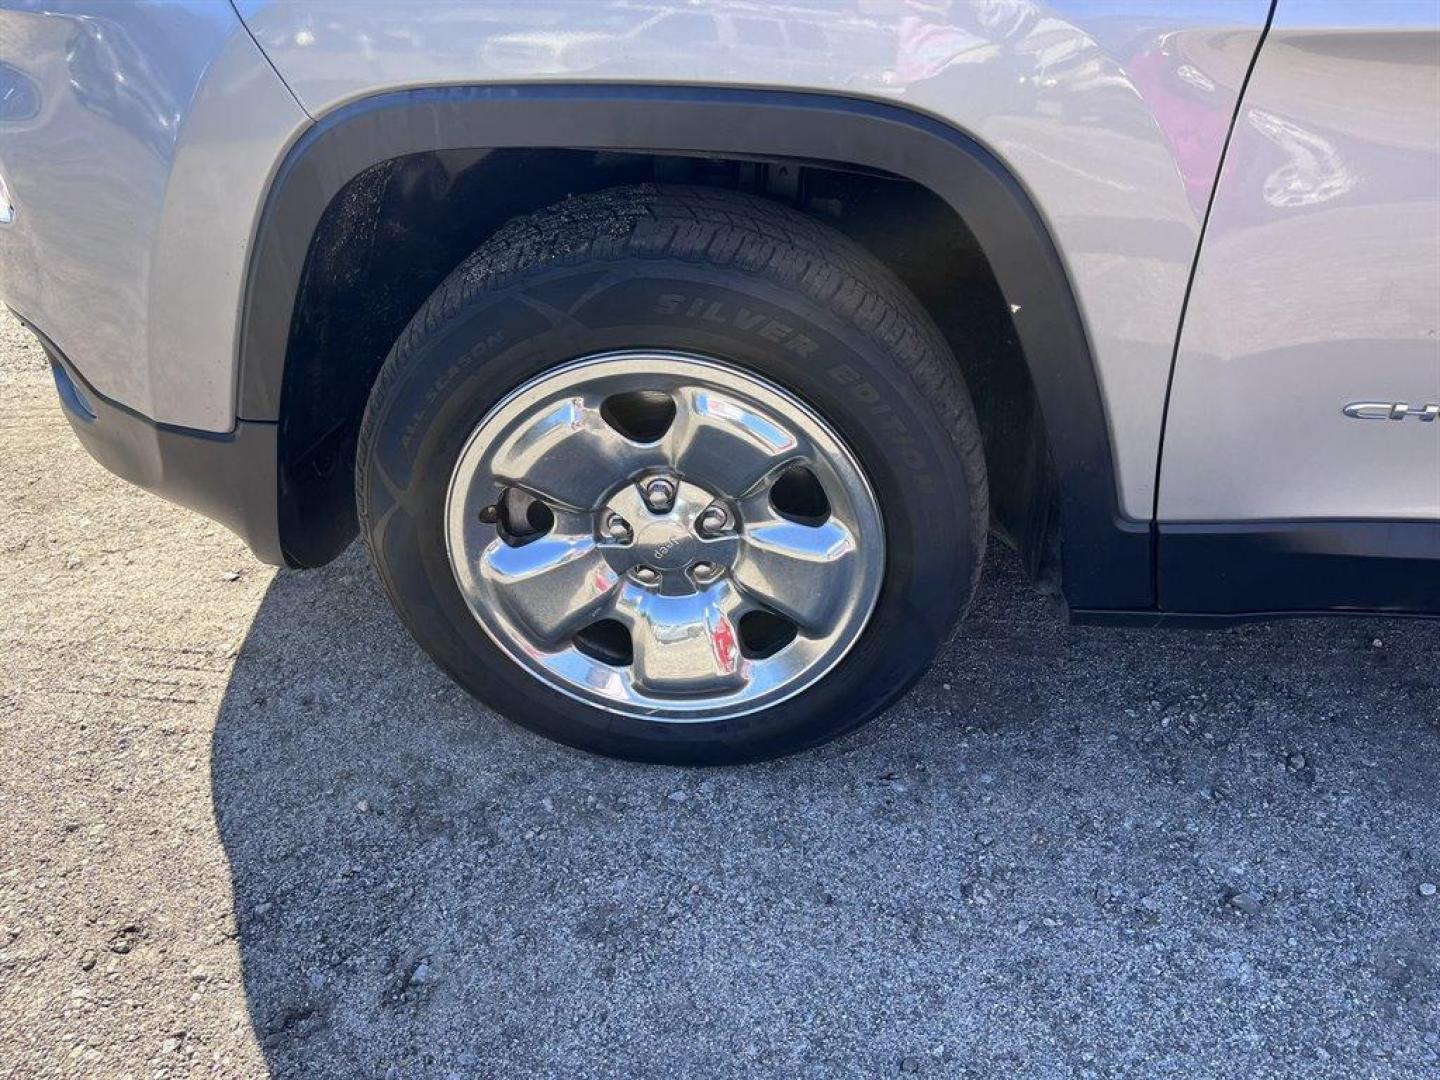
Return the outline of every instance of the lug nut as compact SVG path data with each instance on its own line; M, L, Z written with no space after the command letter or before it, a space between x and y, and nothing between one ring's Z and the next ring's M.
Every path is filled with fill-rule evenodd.
M724 507L717 505L710 507L703 511L698 520L698 527L703 534L713 535L725 530L730 525L730 515Z
M691 570L694 577L699 580L706 580L716 575L718 568L714 563L704 561L693 563Z
M673 504L676 494L676 486L673 480L666 477L655 477L645 482L642 490L645 502L653 512L668 512Z
M633 575L636 580L644 585L652 585L657 584L660 580L661 574L656 570L647 566L641 566L633 569Z
M628 543L632 537L632 531L627 521L617 514L611 513L608 518L605 525L605 533L610 539L623 543Z

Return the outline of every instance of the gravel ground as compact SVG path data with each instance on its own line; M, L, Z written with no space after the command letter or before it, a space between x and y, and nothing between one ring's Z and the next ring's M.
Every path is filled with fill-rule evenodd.
M1202 634L1069 629L1005 554L993 555L975 612L925 682L899 707L844 742L782 763L723 771L681 771L598 760L547 743L482 711L418 653L388 611L358 551L307 575L261 568L225 531L113 480L81 452L56 406L39 351L8 317L0 322L0 1076L638 1077L657 1076L1409 1077L1440 1076L1440 626L1380 620L1295 621Z

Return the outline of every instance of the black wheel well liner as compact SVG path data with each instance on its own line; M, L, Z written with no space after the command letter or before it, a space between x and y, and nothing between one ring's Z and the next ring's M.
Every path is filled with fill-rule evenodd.
M542 148L771 158L833 163L891 174L926 188L951 207L974 235L1007 302L1024 313L1014 322L1041 417L1058 496L1064 591L1073 608L1153 608L1152 525L1127 519L1120 510L1110 434L1088 337L1067 273L1043 219L1018 181L985 146L952 126L905 107L845 96L799 92L671 86L568 84L564 85L466 86L393 91L364 98L323 117L294 144L278 170L258 223L243 300L238 362L238 414L244 420L277 421L300 288L317 230L337 193L364 171L389 160L424 152ZM286 491L279 477L283 543ZM323 561L286 551L295 564Z

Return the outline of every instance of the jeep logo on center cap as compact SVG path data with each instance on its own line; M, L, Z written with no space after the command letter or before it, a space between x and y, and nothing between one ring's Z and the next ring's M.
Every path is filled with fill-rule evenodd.
M672 519L662 519L642 528L637 538L639 548L649 552L649 564L660 569L678 569L686 565L690 560L692 536L684 525Z

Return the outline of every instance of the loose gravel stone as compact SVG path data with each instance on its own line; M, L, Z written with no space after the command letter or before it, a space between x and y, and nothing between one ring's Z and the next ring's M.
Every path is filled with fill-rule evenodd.
M1230 894L1227 898L1227 904L1234 910L1246 915L1255 915L1261 911L1261 900L1253 894L1245 891L1237 891Z

